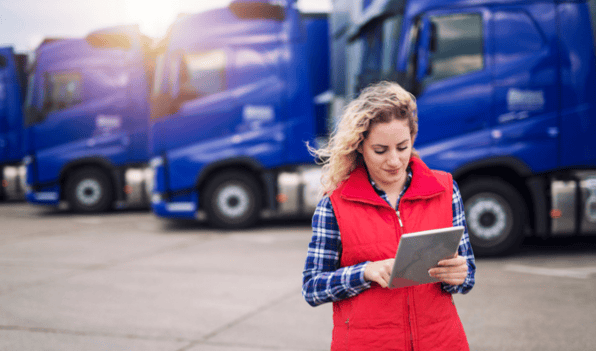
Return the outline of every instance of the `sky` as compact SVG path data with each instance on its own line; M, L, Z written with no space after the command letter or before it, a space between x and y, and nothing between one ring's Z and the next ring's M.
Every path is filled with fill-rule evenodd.
M122 24L139 24L141 31L148 36L158 38L164 35L168 27L174 20L179 13L196 13L214 8L227 6L232 0L73 0L0 0L0 46L12 46L19 53L32 53L44 38L64 38L83 37L90 32L99 29ZM298 0L298 6L302 11L311 12L329 11L331 7L331 0Z

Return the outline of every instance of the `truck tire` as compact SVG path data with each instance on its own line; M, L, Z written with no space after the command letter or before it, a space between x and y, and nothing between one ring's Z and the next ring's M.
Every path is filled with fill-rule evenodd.
M479 256L491 256L507 254L518 248L523 238L523 229L527 217L524 199L514 187L497 178L487 178L471 180L463 184L461 189L470 241L475 254Z
M113 189L110 177L101 169L94 167L88 167L75 171L68 179L66 185L66 197L73 211L81 213L91 213L104 212L112 208L113 196Z
M207 219L210 224L215 227L229 229L250 227L258 221L262 204L261 197L261 188L258 183L251 174L239 171L227 171L215 174L209 182L205 186L201 203L207 215Z
M6 200L6 193L4 185L4 180L1 174L0 175L0 202ZM2 168L0 168L0 172L3 172Z

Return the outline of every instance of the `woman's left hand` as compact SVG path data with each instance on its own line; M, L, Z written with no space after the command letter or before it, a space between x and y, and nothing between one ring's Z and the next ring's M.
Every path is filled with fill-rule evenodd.
M468 268L467 264L466 259L456 254L454 258L445 259L438 262L437 266L429 270L429 275L440 280L440 281L450 285L460 285L464 282L468 272Z

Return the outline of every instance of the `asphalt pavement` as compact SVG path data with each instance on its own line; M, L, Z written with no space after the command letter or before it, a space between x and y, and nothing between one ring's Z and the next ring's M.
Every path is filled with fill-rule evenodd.
M311 233L308 220L273 220L244 231L218 231L198 222L165 221L143 211L122 211L101 215L78 215L23 203L0 203L0 350L148 350L180 351L329 350L332 329L331 304L312 308L301 297L301 274ZM454 296L472 350L592 350L596 344L596 238L545 240L527 241L520 252L503 258L478 258L477 284L469 294Z

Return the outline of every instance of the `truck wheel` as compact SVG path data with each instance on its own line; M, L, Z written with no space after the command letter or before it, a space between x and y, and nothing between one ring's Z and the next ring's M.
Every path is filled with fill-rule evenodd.
M0 201L4 201L6 199L5 197L5 193L4 180L2 176L0 176ZM0 168L0 172L3 172L2 168Z
M523 239L523 229L527 215L523 198L515 188L499 179L495 178L483 178L464 183L461 189L470 241L475 253L480 256L491 256L505 254L517 249Z
M206 212L209 223L215 227L232 229L233 228L244 228L255 224L259 217L262 202L260 197L261 192L260 187L254 177L247 173L236 171L229 171L216 174L213 177L206 185L201 203Z
M93 167L89 167L76 171L73 175L68 178L66 185L66 197L73 211L83 213L103 212L111 209L113 198L112 183L108 175L101 169Z

